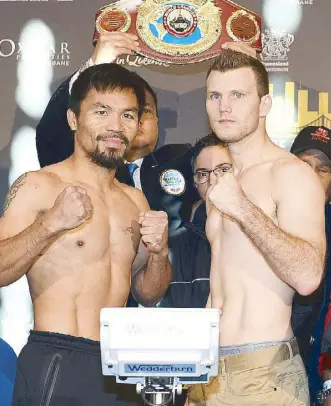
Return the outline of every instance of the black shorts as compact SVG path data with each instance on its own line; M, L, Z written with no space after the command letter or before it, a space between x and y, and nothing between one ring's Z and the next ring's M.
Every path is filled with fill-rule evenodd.
M134 406L141 403L140 397L136 393L135 385L116 384L114 377L106 377L102 376L100 343L92 340L55 333L31 331L28 342L22 350L18 359L17 375L12 406L110 406L114 405L123 406Z

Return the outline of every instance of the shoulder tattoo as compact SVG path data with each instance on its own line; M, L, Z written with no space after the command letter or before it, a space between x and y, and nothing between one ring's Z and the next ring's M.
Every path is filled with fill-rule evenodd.
M19 178L18 177L12 185L7 193L4 203L3 210L3 215L9 207L11 203L14 199L15 198L20 187L24 185L25 181L26 176L27 178L27 173L23 173Z

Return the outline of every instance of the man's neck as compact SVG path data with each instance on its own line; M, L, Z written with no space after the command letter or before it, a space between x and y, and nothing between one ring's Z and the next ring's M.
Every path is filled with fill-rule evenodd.
M99 189L109 189L112 185L114 180L116 169L109 169L101 167L94 163L87 157L83 151L75 151L73 155L68 159L68 162L74 175L76 180Z
M149 155L153 152L153 149L148 146L143 148L137 149L133 149L131 148L126 154L126 160L129 162L133 162L137 160L138 159L143 158Z
M240 141L233 143L228 143L227 145L234 167L235 171L239 173L252 166L264 160L265 153L272 143L266 132L257 130L257 131L247 136Z

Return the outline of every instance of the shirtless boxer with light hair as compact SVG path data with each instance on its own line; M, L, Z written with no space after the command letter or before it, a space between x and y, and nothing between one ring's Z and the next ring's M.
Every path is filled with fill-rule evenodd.
M70 158L60 163L21 176L13 185L7 195L4 214L0 224L1 239L10 238L21 233L26 234L28 244L16 248L22 251L20 263L1 271L0 280L2 286L12 283L26 273L34 307L34 328L19 358L14 400L14 405L104 405L115 404L117 398L108 394L101 368L99 337L99 315L102 307L124 307L130 290L144 306L154 305L165 292L171 279L171 270L168 260L167 231L167 217L165 212L151 212L141 191L119 183L114 177L116 168L123 160L123 156L136 135L145 102L144 90L140 85L137 75L116 64L103 64L88 69L82 73L74 84L69 102L68 121L75 137L75 152Z
M309 295L319 286L323 272L325 251L324 212L325 196L317 177L310 167L291 154L279 148L271 141L266 132L266 117L271 107L267 72L259 61L244 54L228 50L221 53L211 66L207 76L207 93L206 106L211 126L215 134L226 143L233 163L233 170L214 178L207 194L208 214L206 229L212 252L211 279L211 307L221 309L219 376L209 384L193 386L189 393L189 403L196 404L237 406L310 405L306 374L290 324L292 299L296 290L302 295Z

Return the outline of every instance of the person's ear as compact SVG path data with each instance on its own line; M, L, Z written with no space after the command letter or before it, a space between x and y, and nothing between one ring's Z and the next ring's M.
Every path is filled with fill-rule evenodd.
M261 118L265 118L267 116L271 109L272 105L272 99L270 95L268 94L261 98L260 105L260 110L259 115Z
M72 109L68 109L67 112L67 117L68 123L72 131L76 131L77 129L77 119L76 114Z

